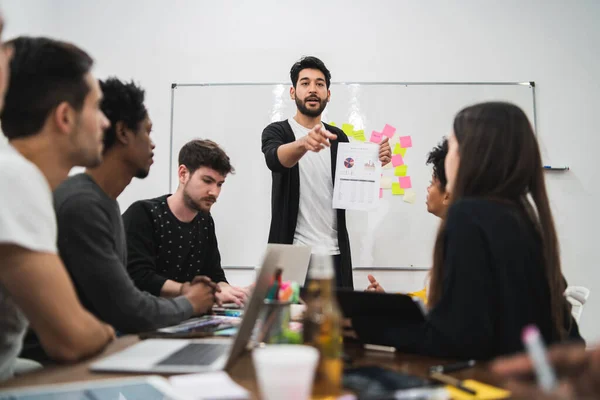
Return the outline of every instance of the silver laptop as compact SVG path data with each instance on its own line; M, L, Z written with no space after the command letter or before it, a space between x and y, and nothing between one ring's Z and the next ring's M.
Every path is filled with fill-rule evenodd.
M267 249L281 249L279 252L280 256L277 267L282 269L282 280L297 282L300 286L304 285L307 276L311 254L311 247L302 245L269 244Z
M276 269L281 267L283 260L289 260L295 258L290 254L297 254L297 246L289 245L273 245L269 244L265 253L260 271L256 280L256 285L244 312L244 316L234 339L229 338L191 339L146 339L122 351L109 356L91 364L90 369L94 371L173 373L191 373L221 370L230 368L247 347L260 311Z

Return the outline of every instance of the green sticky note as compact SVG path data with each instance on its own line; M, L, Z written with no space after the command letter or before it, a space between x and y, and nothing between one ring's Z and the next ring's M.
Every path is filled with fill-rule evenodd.
M336 123L334 122L329 122L329 125L334 126L336 126Z
M399 183L397 182L393 182L392 185L391 190L392 188L392 194L395 195L403 195L405 192L406 191L402 188L401 188Z
M407 167L406 165L402 165L402 166L395 167L394 171L394 175L397 176L402 177L406 176L407 172Z

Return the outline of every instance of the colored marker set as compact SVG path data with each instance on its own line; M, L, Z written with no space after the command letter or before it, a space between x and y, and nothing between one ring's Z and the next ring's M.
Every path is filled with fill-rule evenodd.
M282 281L282 272L279 268L275 273L275 275L267 292L266 300L273 301L288 302L295 304L299 303L300 297L300 285L296 282L286 281Z

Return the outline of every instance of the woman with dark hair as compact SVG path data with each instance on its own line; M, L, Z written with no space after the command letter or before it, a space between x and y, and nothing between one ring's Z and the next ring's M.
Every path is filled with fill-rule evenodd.
M520 331L528 324L537 324L547 344L571 339L582 340L563 293L567 285L561 271L558 242L544 181L542 161L536 137L526 116L520 108L509 103L491 102L468 107L457 113L449 139L449 150L445 163L446 174L451 201L447 216L440 226L435 246L428 301L429 311L425 323L404 323L401 317L396 319L354 318L353 325L360 339L365 342L394 346L400 350L441 357L487 359L523 350Z

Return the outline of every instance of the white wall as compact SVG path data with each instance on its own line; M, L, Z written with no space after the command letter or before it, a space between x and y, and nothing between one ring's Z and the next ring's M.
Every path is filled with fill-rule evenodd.
M148 179L133 182L118 200L124 209L136 199L160 195L168 190L170 83L177 82L287 81L290 65L302 55L311 54L321 57L331 70L335 81L537 81L538 129L548 163L570 165L569 173L548 174L547 179L562 247L563 268L569 283L590 287L592 293L582 319L582 330L587 340L600 340L600 322L592 317L600 308L600 273L593 236L597 229L596 199L600 196L595 152L600 146L596 126L600 109L600 52L600 2L596 0L508 0L497 2L479 0L445 1L400 1L354 0L353 7L345 0L263 1L156 1L3 0L2 9L8 22L7 35L40 33L70 40L87 49L96 59L98 76L116 75L124 79L133 78L147 88L147 104L155 124L156 161ZM384 281L389 288L402 286L401 277ZM202 135L202 121L198 121L198 135Z

